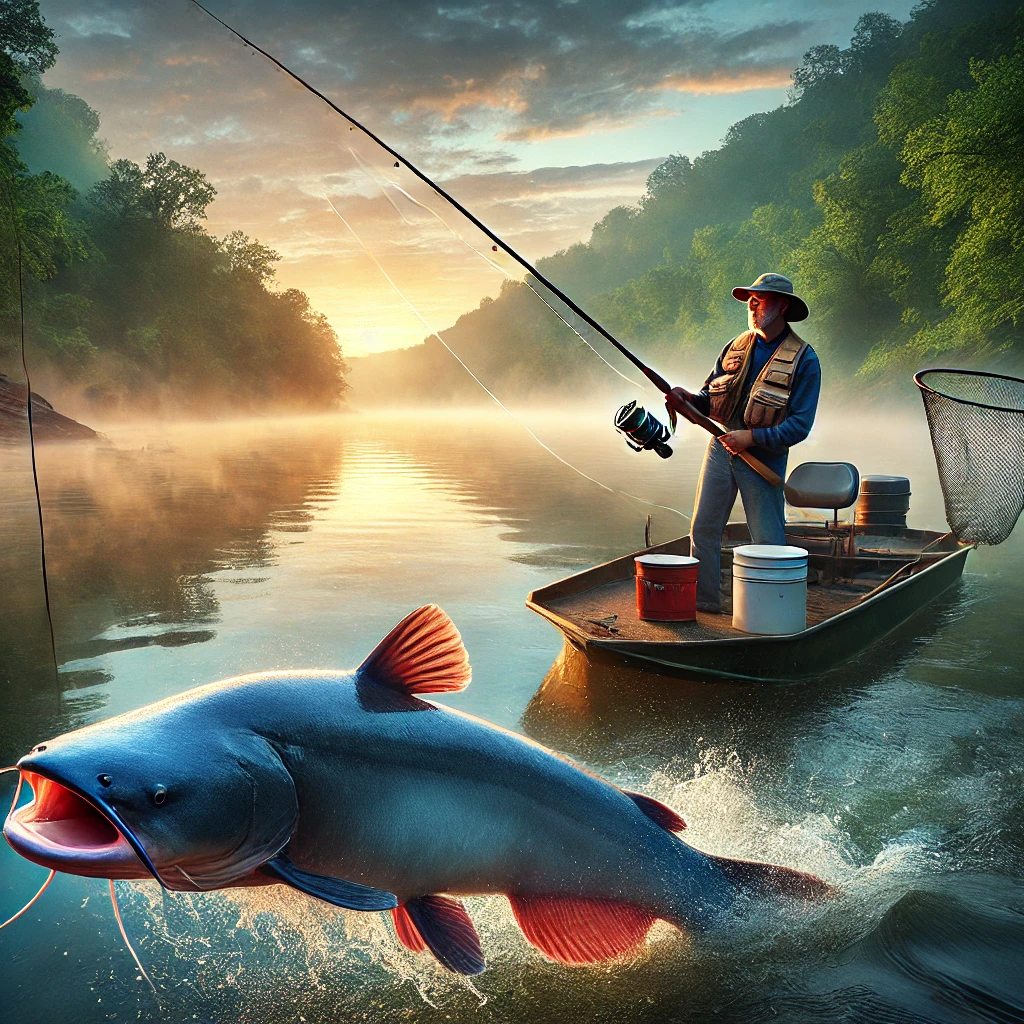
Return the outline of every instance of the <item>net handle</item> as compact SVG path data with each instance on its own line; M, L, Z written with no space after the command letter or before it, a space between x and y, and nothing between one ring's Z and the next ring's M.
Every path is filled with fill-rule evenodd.
M944 373L1001 379L1024 385L1024 379L1002 374L985 371L935 367L921 370L914 374L914 382L921 390L951 401L980 408L1003 412L1020 414L1023 410L994 405L949 395L937 390L924 382L922 378L928 374L935 373Z

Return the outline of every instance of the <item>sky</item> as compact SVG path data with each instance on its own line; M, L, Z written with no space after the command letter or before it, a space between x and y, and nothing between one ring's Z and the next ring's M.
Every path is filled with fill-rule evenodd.
M791 73L808 47L821 43L847 44L858 16L870 8L906 19L913 0L827 0L799 5L741 0L358 0L204 0L212 11L294 70L442 185L531 261L587 239L592 225L614 206L637 203L650 171L671 152L695 156L718 145L731 123L785 102ZM140 161L156 150L205 173L218 191L205 227L217 236L239 229L278 251L277 285L302 288L335 328L347 356L409 345L452 322L518 270L469 224L356 129L226 32L187 0L41 0L40 11L57 34L61 54L43 81L81 96L98 111L112 157Z

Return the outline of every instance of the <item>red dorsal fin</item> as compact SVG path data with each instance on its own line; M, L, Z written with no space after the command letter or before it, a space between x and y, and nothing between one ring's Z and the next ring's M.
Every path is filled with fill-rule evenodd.
M732 883L757 895L777 895L808 900L824 900L838 895L837 889L812 874L777 865L731 858L706 855L726 876Z
M358 670L361 676L370 677L379 684L406 694L449 692L464 689L470 681L471 673L468 656L458 631L447 615L437 605L426 605L409 614L382 640Z
M684 831L687 827L686 823L678 813L663 803L651 797L642 794L624 790L625 795L632 799L643 813L667 831L674 833Z
M423 952L427 947L406 910L404 905L401 905L391 911L396 934L403 946L415 953Z
M560 897L526 897L509 895L512 911L527 940L551 959L566 964L583 964L613 959L634 951L644 942L648 931L656 919L655 915L634 905L610 900Z

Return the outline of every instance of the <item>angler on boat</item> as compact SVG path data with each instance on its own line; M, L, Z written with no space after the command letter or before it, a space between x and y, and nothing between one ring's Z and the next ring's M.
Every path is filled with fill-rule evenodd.
M813 349L794 332L790 325L808 318L807 304L795 294L793 282L780 274L763 273L748 287L735 287L732 297L747 304L748 329L726 345L701 389L693 394L678 386L665 396L669 408L691 419L690 407L726 427L727 432L709 440L700 476L691 527L692 555L699 560L696 602L699 610L715 614L721 610L720 578L722 537L738 491L741 496L752 544L786 545L784 480L789 449L806 438L814 422L821 385L820 363ZM776 476L774 483L742 460L743 451L756 458Z

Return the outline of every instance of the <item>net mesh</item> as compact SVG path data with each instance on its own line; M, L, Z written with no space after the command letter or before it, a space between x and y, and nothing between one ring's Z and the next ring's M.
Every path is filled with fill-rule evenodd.
M914 378L922 394L944 499L947 523L960 541L993 545L1003 542L1011 533L1024 507L1024 379L976 371L936 369L919 372Z

